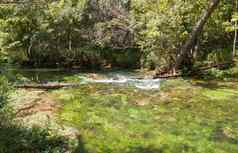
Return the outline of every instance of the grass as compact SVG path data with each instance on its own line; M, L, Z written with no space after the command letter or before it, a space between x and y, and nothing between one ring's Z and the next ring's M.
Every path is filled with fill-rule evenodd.
M93 153L125 153L207 153L237 153L238 151L238 92L238 84L234 82L227 82L221 81L217 82L213 82L197 80L187 80L179 79L164 82L161 91L143 91L135 89L131 87L123 87L108 85L93 84L89 85L83 85L78 89L64 89L52 92L58 98L63 105L58 117L60 122L75 127L80 131L84 144L84 152Z

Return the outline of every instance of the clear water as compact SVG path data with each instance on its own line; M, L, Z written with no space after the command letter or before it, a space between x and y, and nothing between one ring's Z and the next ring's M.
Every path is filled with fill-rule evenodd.
M54 82L68 82L83 83L79 88L73 88L48 91L62 105L62 109L58 113L59 122L76 128L80 131L86 152L91 153L123 153L160 153L237 153L238 151L238 83L234 82L211 80L191 80L178 79L162 81L162 80L154 80L137 72L116 71L112 72L72 72L58 71L19 70L8 72L21 83L30 81L33 82L45 81Z
M107 84L122 85L129 86L133 86L140 89L144 90L159 89L160 87L161 80L159 79L151 79L146 77L144 78L139 78L139 79L134 76L128 75L115 74L113 75L108 75L111 76L105 79L91 79L85 78L86 82L95 83Z
M68 71L44 69L13 69L8 71L10 77L21 82L54 82L75 82L85 84L89 83L106 84L116 85L128 87L129 86L137 88L143 90L155 90L160 88L161 80L159 79L152 79L151 76L144 76L137 72L114 71L110 72L100 72L100 71L95 73L89 72L76 72Z

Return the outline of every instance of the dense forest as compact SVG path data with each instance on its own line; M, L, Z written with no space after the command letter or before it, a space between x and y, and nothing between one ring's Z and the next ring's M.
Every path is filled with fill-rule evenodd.
M144 67L152 69L156 68L160 70L173 67L175 63L180 67L189 67L197 64L201 62L207 62L214 63L228 61L232 59L232 47L234 34L235 10L235 2L231 0L219 1L214 1L200 0L195 2L182 0L170 1L166 0L160 1L153 0L149 1L139 0L64 0L60 1L21 1L15 3L7 2L2 4L0 12L1 44L1 51L5 60L27 66L36 67L104 67L109 65L127 67ZM194 37L191 44L184 54L182 50L189 36L200 21L207 9L212 9L210 14L204 20L200 28ZM209 8L212 3L217 3L214 8ZM181 54L184 59L178 59Z
M238 104L238 86L237 81L238 73L237 42L238 0L68 0L0 0L0 149L0 153L238 153L238 146Z

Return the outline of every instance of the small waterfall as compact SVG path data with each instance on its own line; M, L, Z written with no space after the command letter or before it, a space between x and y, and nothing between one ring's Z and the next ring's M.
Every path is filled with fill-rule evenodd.
M160 87L161 80L159 79L154 79L147 77L143 78L139 78L139 79L134 76L129 76L125 75L115 74L116 75L112 75L106 79L87 79L87 82L96 83L112 84L116 84L125 85L133 86L140 89L145 90L159 89Z

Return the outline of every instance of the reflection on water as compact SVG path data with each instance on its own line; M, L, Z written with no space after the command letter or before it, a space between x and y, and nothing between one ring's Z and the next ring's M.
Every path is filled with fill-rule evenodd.
M56 69L9 69L6 71L11 80L17 81L20 82L56 82L60 82L64 81L64 78L68 76L73 76L74 74L74 72L63 71Z

